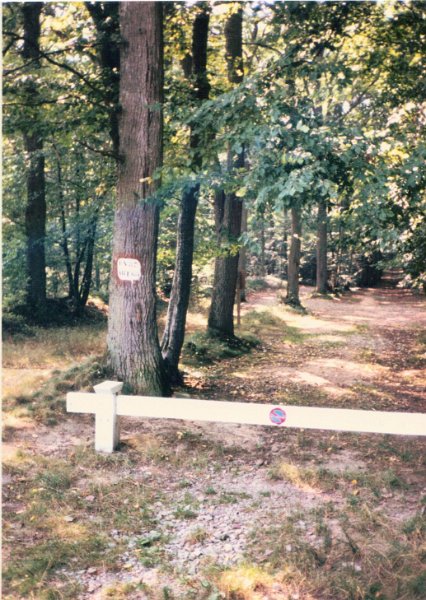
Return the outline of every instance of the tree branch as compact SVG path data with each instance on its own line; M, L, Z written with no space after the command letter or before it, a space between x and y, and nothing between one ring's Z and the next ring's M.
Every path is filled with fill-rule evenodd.
M7 53L13 45L14 44L16 40L12 39L10 41L3 50L3 57L5 57Z
M252 46L261 47L273 51L279 55L281 57L285 56L285 54L274 47L268 44L261 42L257 42L251 41L253 42L249 42L245 41L247 42L243 42L243 46Z
M119 156L117 156L114 152L103 149L98 149L91 146L85 142L78 140L78 143L85 148L95 153L100 154L103 156L109 157L115 159L113 160L120 161Z
M103 95L100 89L94 84L84 75L66 63L62 63L51 58L49 53L44 52L38 48L39 55L50 63L61 68L70 72L76 76L84 82L89 87L98 94ZM12 37L16 40L24 40L24 37L18 35L13 32L5 31L4 34L5 35Z
M364 99L369 89L377 82L380 77L381 73L379 73L373 80L360 94L353 102L347 112L341 115L339 119L336 120L338 124L343 121Z

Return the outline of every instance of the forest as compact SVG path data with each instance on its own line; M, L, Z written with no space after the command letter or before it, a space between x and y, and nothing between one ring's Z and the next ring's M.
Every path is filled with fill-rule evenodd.
M155 3L126 5L117 3L40 3L4 4L4 170L3 235L4 317L13 324L18 318L47 322L66 312L81 316L90 298L96 296L110 304L109 351L113 371L135 389L164 394L177 379L190 290L210 295L208 333L233 338L236 289L243 300L246 279L273 275L287 281L285 302L299 307L299 280L315 285L318 294L337 293L354 286L373 286L387 267L402 269L405 285L424 291L426 252L424 176L424 2L339 2ZM133 257L142 269L138 279L122 281L116 271L119 258ZM156 298L158 294L168 302L167 324L160 342L157 335ZM147 50L132 44L133 28L146 19ZM134 365L125 364L128 356L139 356Z
M425 411L426 175L426 2L413 0L347 1L186 1L154 2L3 2L3 304L5 556L5 599L296 600L413 600L424 595L424 443L383 435L295 431L271 432L259 427L123 421L122 443L116 457L93 452L91 417L65 413L65 392L90 389L102 380L121 381L125 394L184 397L374 410Z

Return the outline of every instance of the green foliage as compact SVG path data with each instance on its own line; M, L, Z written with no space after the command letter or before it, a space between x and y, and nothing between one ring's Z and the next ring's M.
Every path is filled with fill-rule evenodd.
M210 364L214 362L230 358L234 358L247 353L254 347L259 344L259 340L252 336L246 336L242 338L235 337L233 338L225 338L198 332L190 336L184 347L183 352L184 361L189 364Z
M181 64L191 50L191 33L197 5L165 3L165 88L164 167L158 177L163 181L159 194L162 206L158 252L158 287L168 296L173 276L179 203L185 186L198 181L201 187L195 234L194 276L202 276L218 252L212 205L215 189L236 193L248 209L248 230L238 239L231 240L225 250L235 253L246 247L249 274L262 277L270 272L285 278L291 226L286 211L294 206L302 208L303 234L301 277L307 284L315 282L316 206L321 197L328 203L329 265L334 289L364 280L364 264L376 263L379 270L388 264L404 269L405 284L424 290L426 285L425 174L423 52L424 3L244 2L245 80L237 86L228 84L224 45L224 24L231 7L211 7L208 69L210 100L201 104L194 95L195 82L186 78ZM110 72L99 64L104 42L110 40L110 51L117 40L116 8L110 7L110 20L97 29L83 3L43 4L40 66L22 59L23 14L18 3L5 3L3 14L5 48L4 71L3 297L7 316L24 303L26 283L25 206L28 159L23 148L23 133L42 134L46 176L47 224L46 247L48 296L55 299L71 297L71 308L77 312L83 296L83 282L90 237L95 237L91 291L108 299L116 163L110 133L113 117L117 115L117 69ZM196 168L188 134L191 126L202 150L203 168ZM244 149L246 160L244 168L227 169L227 148L236 156ZM8 317L7 331L24 331L18 321Z
M28 324L26 319L21 315L16 314L13 312L7 310L3 312L2 319L2 331L4 337L13 336L15 340L19 339L21 337L31 337L35 335L32 327Z
M10 4L5 7L4 24L7 49L4 59L4 157L6 166L3 200L5 244L3 248L4 282L4 295L6 306L13 308L24 303L26 283L26 242L24 218L28 161L23 149L22 136L36 133L42 136L45 168L47 216L46 238L40 241L46 247L47 277L47 291L49 296L55 298L70 296L77 309L87 301L84 290L87 281L92 241L95 237L94 268L96 272L95 287L107 289L110 264L110 246L114 179L114 165L108 155L108 110L101 102L103 92L97 81L97 73L91 55L91 39L95 34L82 5L71 4L65 7L57 3L43 6L40 42L41 54L38 61L25 61L21 53L23 28L21 7Z

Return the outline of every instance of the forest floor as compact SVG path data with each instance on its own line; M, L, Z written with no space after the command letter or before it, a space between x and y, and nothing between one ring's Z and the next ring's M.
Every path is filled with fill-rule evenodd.
M329 600L408 600L425 597L425 519L426 501L425 442L423 438L326 432L250 426L133 419L122 419L120 451L108 456L93 451L93 417L65 414L65 392L86 388L103 377L104 324L36 332L35 337L4 340L3 547L3 599L60 599ZM186 384L175 395L267 403L426 412L426 306L424 298L403 290L389 288L357 290L338 298L314 298L310 288L301 289L306 315L279 303L280 289L270 288L250 293L242 311L241 334L256 336L261 343L248 354L207 364L184 363ZM205 327L205 316L201 307L189 316L191 334Z

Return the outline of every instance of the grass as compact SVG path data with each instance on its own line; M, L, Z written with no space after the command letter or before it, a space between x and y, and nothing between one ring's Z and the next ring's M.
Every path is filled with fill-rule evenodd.
M151 507L158 498L158 492L142 485L136 485L133 479L119 478L115 484L96 484L92 482L92 474L82 480L81 475L87 473L89 467L72 459L68 461L44 457L33 457L22 454L4 466L4 474L13 477L13 485L8 486L6 498L19 502L19 508L7 513L3 540L12 543L11 555L4 573L4 591L20 597L30 597L30 591L38 590L36 598L59 597L48 591L53 579L67 580L60 574L63 567L80 570L96 566L114 569L119 568L126 537L143 526L151 528L154 522ZM110 531L117 531L121 534L112 540ZM77 588L73 587L68 597L75 597ZM119 461L114 462L119 468ZM81 456L81 452L74 456Z
M210 536L208 532L202 527L199 526L197 527L191 531L187 537L187 541L191 544L196 544L201 543L207 540Z
M280 480L287 481L300 488L305 489L315 488L326 491L330 491L336 488L337 477L332 471L322 468L318 469L312 468L301 467L293 463L283 462L279 461L274 464L269 471L269 477L275 481Z
M99 322L71 328L63 327L48 329L37 327L32 328L33 333L31 337L22 339L14 337L5 338L3 348L3 367L18 369L54 369L66 367L73 363L77 363L90 357L98 356L104 353L106 349L106 323Z
M243 565L233 569L228 569L223 572L217 582L217 588L226 598L238 600L254 600L257 598L262 598L261 592L271 586L274 582L273 577L255 565Z
M197 500L188 492L186 492L183 499L178 503L175 509L174 514L175 518L180 519L188 520L196 518L198 514L199 504Z
M34 332L33 338L6 339L6 366L12 371L14 364L28 371L28 378L8 387L5 402L5 439L21 443L21 448L4 462L4 567L3 590L5 599L56 600L80 598L87 590L87 569L105 571L113 582L100 593L100 598L132 599L140 596L155 600L264 600L268 597L345 600L416 600L424 596L424 511L416 478L425 462L421 443L403 438L300 431L255 430L262 440L253 450L238 441L236 446L190 424L148 426L141 422L123 433L121 452L111 455L96 454L90 445L61 445L61 450L45 451L41 440L34 444L25 423L44 423L43 431L68 436L61 424L65 418L64 396L69 389L85 389L108 376L102 360L104 325L85 326ZM210 521L202 521L205 508L227 512L252 511L251 532L243 561L231 566L220 565L220 556L193 575L174 572L165 548L172 533L169 527L162 528L162 509L184 527L189 547L210 544ZM313 340L325 348L327 340L302 328L305 317L285 323L286 308L273 308L244 315L242 330L252 335L270 335L302 352ZM216 363L246 349L215 346L218 342L195 335L195 347L206 343L205 355L212 361L211 378L218 377ZM312 405L312 394L307 387L286 384L282 402ZM119 582L123 573L132 574L133 565L159 574L158 584L147 585L139 581ZM240 475L253 472L253 477L270 470L258 493L237 487ZM356 401L376 408L381 401L379 392L368 394L367 385L358 387ZM256 521L258 506L270 506L281 489L286 493L263 524ZM334 461L344 462L346 455L362 466L335 470ZM315 403L327 404L331 399L315 389ZM258 458L266 459L267 469L257 467ZM298 508L291 495L302 499ZM222 484L232 476L232 487ZM64 333L72 335L70 347ZM195 364L205 364L197 357L193 357ZM226 365L220 366L226 379ZM353 333L338 331L339 336Z
M155 567L163 562L165 556L163 546L164 539L161 533L152 530L149 535L139 538L136 543L136 551L139 560L144 567L149 568Z
M420 346L421 346L423 351L425 351L426 349L426 330L423 330L418 333L417 341Z
M283 336L282 341L294 344L298 344L303 343L307 336L299 328L287 325L282 317L267 311L254 310L247 313L244 316L242 324L244 329L252 334L263 336L268 333L275 333Z
M149 593L149 588L146 584L140 583L118 583L114 585L111 585L105 589L102 600L129 600L133 598L137 597L138 592L142 592Z
M58 422L58 418L65 413L65 404L64 400L66 392L74 390L91 390L95 384L107 379L108 373L105 359L96 360L90 358L64 371L54 371L46 381L42 381L36 389L29 393L24 393L18 388L13 391L5 389L4 404L10 415L17 411L20 417L26 416L46 425L54 425ZM7 426L7 419L5 425Z
M402 531L411 531L412 539L404 533L398 543L394 540L386 519L378 517L365 505L361 511L357 508L343 511L336 509L329 513L322 511L311 511L291 514L281 523L266 530L255 530L249 558L258 566L260 583L265 582L265 574L289 588L297 581L299 593L303 591L309 597L337 598L341 600L406 599L421 598L424 592L422 570L424 555L417 522L402 526ZM251 587L255 586L256 582L251 582ZM238 571L235 578L238 582Z
M223 492L215 498L214 502L217 504L238 504L241 500L250 499L252 496L244 492Z
M91 324L83 324L79 327L45 329L38 327L31 327L32 337L23 337L17 336L5 338L3 348L3 367L5 371L5 383L3 387L3 405L7 412L4 424L8 427L8 419L15 417L20 419L27 418L49 425L55 425L65 409L64 396L67 391L78 389L89 389L95 384L108 377L105 358L105 342L106 328L105 323L97 321Z
M231 358L236 358L248 353L253 348L259 344L259 340L251 335L246 335L242 337L224 338L203 332L196 332L190 336L183 349L183 361L188 365L211 364L218 361Z
M360 494L369 494L369 498L380 500L383 496L391 492L404 492L410 488L401 476L392 469L381 469L377 471L355 471L348 469L338 473L329 468L325 468L321 466L308 468L295 463L277 460L271 467L268 474L272 481L286 481L301 489L308 490L312 489L324 492L339 491L348 494L351 500Z
M73 597L77 590L76 586L66 586L63 591L64 596L55 596L50 588L49 580L54 576L66 580L59 573L61 568L71 566L82 569L98 564L114 563L114 557L109 553L107 533L92 526L82 514L85 513L83 500L73 487L75 480L75 473L67 461L22 455L13 462L5 465L4 473L13 477L14 483L7 488L5 497L18 502L18 507L12 512L5 510L7 517L4 528L4 541L13 542L10 558L3 574L4 591L24 597L30 597L34 590L38 590L39 598Z

